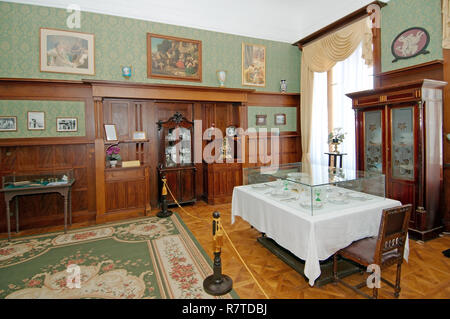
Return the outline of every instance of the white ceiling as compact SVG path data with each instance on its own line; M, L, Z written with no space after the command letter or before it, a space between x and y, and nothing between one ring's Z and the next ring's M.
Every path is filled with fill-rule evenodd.
M293 43L374 1L372 0L124 0L6 0L10 2L32 4L66 9L71 4L77 4L84 11L113 15L196 28L244 36L284 42Z

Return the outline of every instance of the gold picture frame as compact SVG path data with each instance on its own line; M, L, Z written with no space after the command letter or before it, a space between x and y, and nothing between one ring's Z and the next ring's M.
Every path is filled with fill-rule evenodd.
M164 79L202 82L202 42L198 40L187 39L169 36L147 33L147 74L148 78L157 78Z
M119 140L117 132L117 129L115 124L104 124L105 136L105 140L109 142L116 142Z
M265 87L266 83L266 47L263 45L261 45L242 43L242 85L248 86Z
M40 28L40 72L65 73L87 75L95 75L95 45L94 34L70 31L45 28Z
M132 139L136 141L140 141L148 139L147 138L147 136L145 131L134 131L133 134Z

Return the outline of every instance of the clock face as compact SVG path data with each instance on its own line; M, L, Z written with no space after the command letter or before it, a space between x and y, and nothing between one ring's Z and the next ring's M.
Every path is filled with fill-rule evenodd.
M232 136L236 135L236 127L232 126L228 127L227 126L226 133L228 136Z

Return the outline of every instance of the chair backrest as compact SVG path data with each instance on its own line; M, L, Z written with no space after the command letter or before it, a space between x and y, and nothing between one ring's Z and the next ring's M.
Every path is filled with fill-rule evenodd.
M395 252L395 255L402 259L405 245L410 215L412 210L412 204L407 205L399 206L383 210L380 225L374 260L376 264L381 265L382 256L391 252Z

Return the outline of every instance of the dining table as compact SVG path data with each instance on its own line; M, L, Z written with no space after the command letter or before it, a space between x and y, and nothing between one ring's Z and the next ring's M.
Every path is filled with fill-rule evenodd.
M383 208L386 209L401 205L400 201L330 185L321 190L328 194L322 194L321 205L316 206L314 202L310 202L307 196L302 198L297 187L287 186L283 196L276 189L281 185L276 181L234 187L232 196L231 223L234 224L238 216L247 222L253 227L305 262L304 273L312 287L321 274L320 262L328 259L341 249L345 248L353 242L364 238L378 235ZM408 260L409 250L408 237L403 257Z

